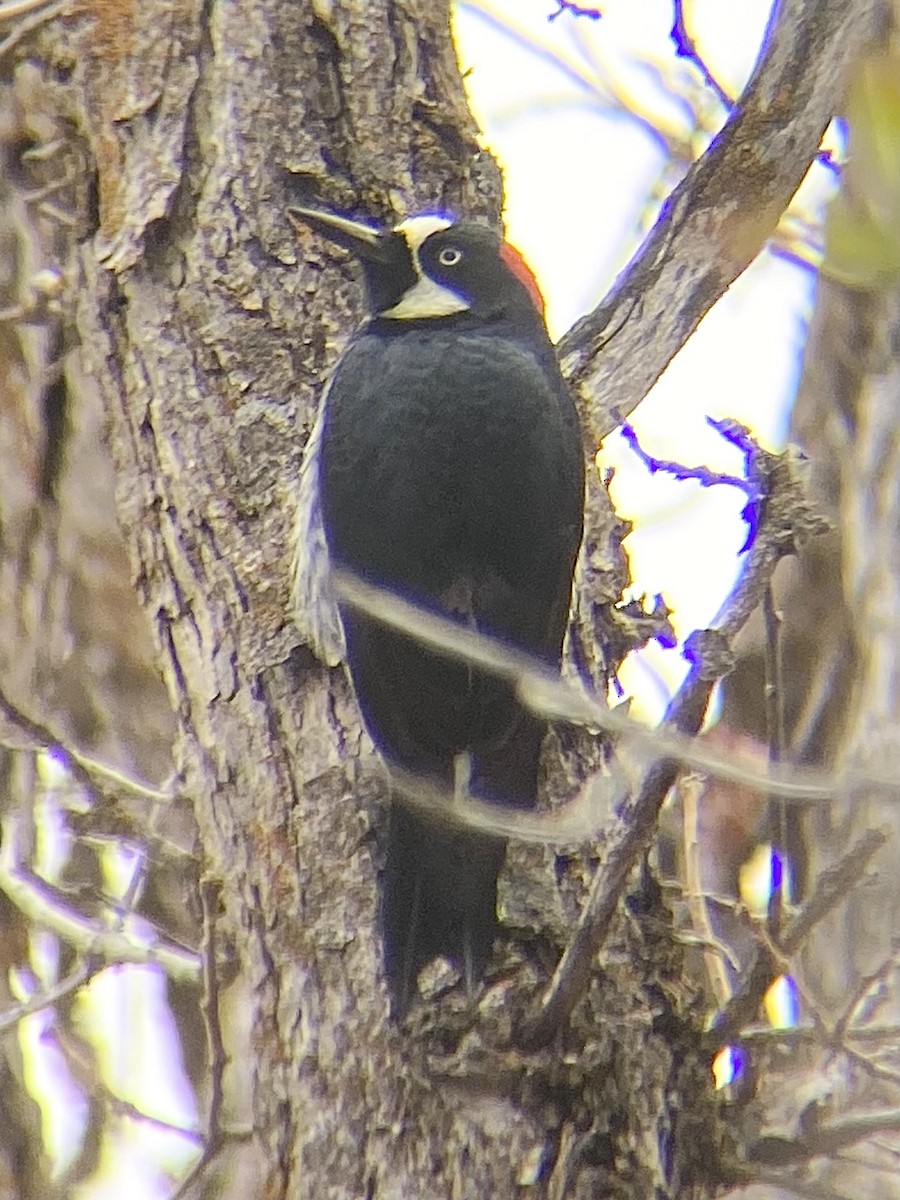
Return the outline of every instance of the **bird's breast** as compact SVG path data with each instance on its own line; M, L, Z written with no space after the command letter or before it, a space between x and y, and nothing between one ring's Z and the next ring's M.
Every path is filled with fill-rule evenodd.
M578 523L581 505L580 446L565 404L537 358L518 345L493 337L413 337L388 339L365 338L351 347L339 364L329 391L321 463L321 484L326 532L333 555L348 566L399 588L435 597L456 592L484 572L527 585L529 575L543 568L561 531Z

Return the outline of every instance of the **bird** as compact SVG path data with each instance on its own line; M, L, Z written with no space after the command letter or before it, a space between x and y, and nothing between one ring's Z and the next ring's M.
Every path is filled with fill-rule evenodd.
M349 251L361 263L367 314L331 370L302 462L295 524L292 587L294 616L307 643L328 664L345 661L366 730L390 772L437 786L441 795L465 793L492 804L527 810L536 804L539 757L547 724L521 703L513 682L437 651L335 598L333 571L338 568L532 656L558 673L583 525L585 473L579 419L547 331L541 290L520 252L487 224L426 211L389 228L321 208L291 207L286 211L299 238L320 237ZM497 880L507 847L502 837L443 821L440 813L406 803L395 788L389 806L379 905L383 962L394 1017L407 1013L423 966L442 955L460 972L471 996L487 965L497 930Z

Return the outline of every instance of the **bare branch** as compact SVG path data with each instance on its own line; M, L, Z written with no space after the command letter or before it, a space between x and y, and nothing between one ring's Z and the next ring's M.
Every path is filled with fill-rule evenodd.
M226 1141L236 1136L243 1137L247 1134L231 1134L223 1130L221 1120L224 1103L223 1079L228 1060L220 1026L217 938L217 924L221 893L221 883L207 877L200 883L200 894L203 916L203 937L201 949L203 989L201 1007L207 1041L208 1064L210 1069L210 1097L202 1152L176 1186L168 1200L180 1200L194 1183L200 1179L221 1151Z
M36 993L18 1005L0 1014L0 1034L14 1027L25 1017L54 1005L84 985L100 968L83 960L74 971L54 986Z
M69 745L53 733L49 728L30 717L14 704L0 689L0 712L30 740L26 747L20 744L10 748L51 751L62 755L72 771L84 786L104 796L109 795L110 786L156 802L168 802L173 798L170 791L158 788L126 775L117 769L92 758ZM0 744L5 744L0 738Z
M894 973L900 968L900 945L895 942L892 953L873 971L858 980L843 1013L835 1025L834 1036L836 1041L843 1042L848 1032L851 1022L855 1018L864 1002Z
M826 1032L825 1038L820 1024L806 1024L781 1028L769 1025L746 1026L741 1032L741 1043L746 1044L777 1044L789 1047L798 1047L812 1044L830 1045L835 1038ZM850 1027L843 1032L843 1041L874 1042L894 1047L900 1037L900 1024L890 1023L863 1027Z
M214 1142L219 1138L223 1103L223 1076L228 1061L222 1035L219 1014L219 994L217 938L218 911L221 895L221 886L216 880L204 879L199 886L203 917L203 938L201 948L203 967L203 990L201 1006L207 1039L207 1048L211 1077L209 1110L207 1120L208 1140Z
M786 1138L775 1136L767 1136L747 1146L747 1154L750 1160L772 1165L785 1165L807 1161L812 1158L835 1154L845 1148L878 1133L900 1131L900 1108L876 1113L859 1114L813 1127L806 1135L796 1138Z
M735 970L737 966L715 935L710 913L709 901L702 888L701 849L699 834L699 812L705 781L696 774L682 776L678 783L677 793L680 799L683 817L684 871L684 893L694 930L703 950L704 964L711 989L718 1005L723 1006L730 997L731 991L726 962Z
M126 931L91 920L73 908L58 891L22 867L18 850L18 822L14 814L8 814L3 823L0 851L0 889L25 917L38 926L47 928L84 954L119 963L156 963L173 979L190 982L197 980L200 974L200 960L196 953L158 936L144 941Z
M813 160L838 103L843 70L871 31L872 0L833 0L812 6L804 0L783 0L775 5L760 58L748 85L720 133L668 199L653 230L604 301L566 334L558 349L565 374L582 396L584 417L593 438L599 442L617 426L616 413L627 417L650 389L711 307L763 248Z
M32 12L36 9L45 8L50 0L8 0L0 5L0 23L5 23Z
M745 476L738 476L715 471L704 465L691 467L671 460L662 459L648 453L642 445L635 429L629 422L623 422L618 430L633 451L651 474L662 473L670 475L675 479L683 481L691 480L697 482L704 488L722 485L735 487L755 501L759 498L751 481ZM713 420L708 421L713 428L719 429L720 423Z
M788 1193L804 1200L852 1200L847 1194L830 1189L820 1181L810 1182L788 1172L742 1163L729 1164L729 1174L742 1190L749 1184L765 1184L776 1190L779 1194Z
M614 761L607 774L595 773L586 779L572 798L548 811L535 812L489 802L471 794L457 792L417 775L404 772L393 766L388 771L392 793L401 797L405 805L426 810L432 819L527 843L576 848L584 846L595 838L604 821L630 790L629 779Z
M844 1043L840 1048L851 1064L857 1066L872 1079L890 1083L896 1088L900 1084L900 1071L887 1066L876 1060L872 1054L865 1053Z
M771 583L765 590L762 605L765 633L765 670L764 693L768 747L768 760L771 768L783 761L786 741L783 701L782 659L780 634L781 617L776 608ZM778 939L785 899L784 885L789 841L788 832L787 807L774 790L768 801L768 827L769 831L771 886L768 907L768 932L770 937Z
M34 4L26 0L22 0L22 5L16 5L24 15L12 31L0 44L0 61L33 30L62 14L69 6L70 0L56 0L48 3L44 0L34 0Z
M862 785L896 790L896 779L823 773L811 769L793 767L771 774L759 772L752 764L714 753L669 725L651 729L550 672L545 664L493 639L426 610L388 590L377 587L342 569L332 572L334 592L343 602L449 655L463 659L504 678L515 679L522 703L544 719L600 729L624 739L648 760L675 756L683 766L712 774L720 779L765 792L776 785L780 794L795 801L831 800L835 793ZM736 616L746 620L754 606L739 586L722 612L734 604ZM686 655L702 654L702 632L687 640ZM456 819L464 821L462 804ZM480 818L476 815L472 823L478 825Z
M864 877L866 865L887 840L887 834L878 830L870 830L831 868L820 876L810 899L785 929L779 947L779 956L788 959L795 954L811 931ZM713 1023L706 1040L711 1050L717 1049L740 1035L741 1028L755 1017L763 996L774 979L781 971L770 949L761 946L739 989Z
M589 8L573 2L573 0L556 0L557 9L548 15L547 22L552 23L562 14L566 12L575 17L583 17L595 21L602 18L602 11L596 8Z
M443 652L462 658L515 683L522 702L545 719L601 729L629 740L630 746L650 760L670 757L685 765L765 792L774 787L783 798L797 800L830 799L836 791L859 784L852 774L837 777L795 767L764 773L701 747L674 722L653 731L566 681L524 653L423 609L391 592L368 583L344 570L334 570L331 580L336 597L348 605ZM752 508L764 512L765 533L754 528L759 516L750 517L752 545L741 581L720 612L715 630L693 635L686 644L685 655L710 667L718 639L720 649L728 654L727 638L740 629L763 598L769 577L780 559L826 526L805 499L803 474L792 451L772 457L754 445L743 427L736 423L721 423L721 431L745 450L757 500ZM878 780L866 775L866 785L896 789L895 779ZM465 805L459 804L452 819L467 821ZM483 821L483 814L473 813L473 825Z
M544 1045L566 1021L589 980L593 960L604 943L614 913L631 871L648 848L656 829L659 811L683 764L678 759L665 758L655 763L647 772L638 793L619 807L617 823L608 838L603 866L597 872L577 928L540 1003L537 1017L522 1033L526 1045ZM664 724L689 737L699 732L715 683L732 668L731 642L764 596L778 562L794 549L800 523L809 517L805 503L796 508L797 493L784 476L779 490L777 473L772 475L772 486L763 521L757 530L742 576L717 617L712 629L693 635L685 652L694 665L670 706ZM753 465L756 472L763 473L763 452L757 450Z
M670 34L678 55L694 63L703 78L705 83L715 94L725 109L730 109L733 102L732 98L719 83L700 54L694 41L687 28L683 8L683 0L673 0L673 23Z
M638 795L620 807L616 825L607 842L603 865L597 872L577 928L562 957L541 1001L537 1018L523 1029L520 1040L527 1047L543 1046L566 1021L588 983L594 958L604 944L613 914L633 868L647 849L655 831L659 810L680 769L677 760L664 759L650 767ZM682 733L694 735L700 728L717 676L706 677L695 668L673 703L668 720Z
M686 167L691 157L685 138L667 131L635 105L629 88L605 71L602 76L597 72L588 70L580 63L572 61L546 44L526 23L519 24L508 15L501 19L490 7L474 0L464 0L464 8L484 24L502 34L514 43L557 71L580 92L586 96L588 104L595 110L611 112L634 124L659 146L663 154Z

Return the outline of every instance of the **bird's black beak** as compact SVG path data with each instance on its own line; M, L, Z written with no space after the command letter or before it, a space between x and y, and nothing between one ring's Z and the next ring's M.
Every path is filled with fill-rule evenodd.
M396 239L395 235L329 211L293 206L286 210L289 219L296 228L310 228L323 235L336 244L346 248L365 262L387 265L391 257L392 244Z

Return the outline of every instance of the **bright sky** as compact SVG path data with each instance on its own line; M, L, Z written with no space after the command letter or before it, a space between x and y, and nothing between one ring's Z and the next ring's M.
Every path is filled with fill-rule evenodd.
M636 98L653 125L685 140L693 125L684 105L671 97L689 91L700 98L714 129L725 117L692 65L676 58L669 35L672 22L671 0L614 0L601 4L603 20L592 21L565 13L548 23L555 0L466 0L458 7L457 41L471 101L485 139L505 170L507 233L532 263L546 296L552 335L558 338L577 317L601 298L638 246L673 178L657 189L666 161L663 145L645 126L609 108L608 88L628 102ZM633 418L643 446L655 456L739 473L740 457L708 428L706 417L732 416L751 426L765 445L780 447L797 381L813 284L812 272L766 253L747 271L709 315ZM613 497L619 511L639 526L627 542L637 592L664 593L681 638L710 621L733 583L746 530L738 517L744 501L737 491L651 477L616 434L604 444L603 463L615 467ZM692 36L720 84L732 95L739 93L755 62L770 8L768 0L699 0L685 6ZM623 682L637 693L641 709L651 720L660 717L668 694L685 670L681 655L653 646L623 672ZM820 167L806 188L817 204L828 193L832 178Z

